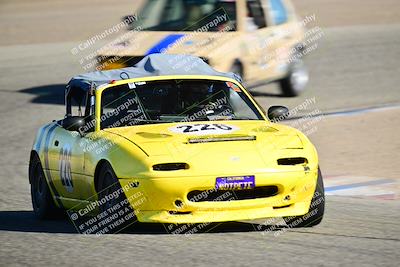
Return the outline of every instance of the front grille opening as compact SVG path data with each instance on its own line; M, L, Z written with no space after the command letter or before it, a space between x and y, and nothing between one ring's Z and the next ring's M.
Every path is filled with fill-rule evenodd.
M273 209L281 209L290 207L292 204L288 204L290 205L280 206L273 207Z
M159 164L153 165L153 170L158 171L169 171L182 170L189 169L189 165L186 163L161 163L163 164Z
M209 137L203 138L205 137L195 138L191 138L188 140L189 144L203 143L218 142L237 141L252 141L256 140L256 136L234 136L226 137L221 136L217 137Z
M307 164L308 162L309 161L305 158L301 157L294 157L292 158L282 158L277 160L279 166L280 165L292 165Z
M261 198L265 198L274 196L278 194L278 186L259 186L261 187L256 187L252 189L238 190L206 190L200 191L202 190L196 190L189 192L187 196L188 200L192 202L217 201L225 201L244 200Z
M169 211L169 214L172 215L187 215L193 213L190 211L185 211L187 212L179 211Z

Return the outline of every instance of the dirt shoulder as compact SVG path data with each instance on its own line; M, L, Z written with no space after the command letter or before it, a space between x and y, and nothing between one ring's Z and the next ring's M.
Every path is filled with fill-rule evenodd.
M345 175L368 176L374 177L400 179L400 146L400 140L398 137L400 130L400 109L392 109L390 110L371 112L357 115L334 117L326 117L316 124L317 128L315 132L309 136L311 140L315 145L318 151L320 160L321 167L327 175Z
M300 16L304 17L304 16L316 13L316 23L322 27L332 27L358 25L371 25L394 24L400 23L400 1L396 0L327 0L292 0Z

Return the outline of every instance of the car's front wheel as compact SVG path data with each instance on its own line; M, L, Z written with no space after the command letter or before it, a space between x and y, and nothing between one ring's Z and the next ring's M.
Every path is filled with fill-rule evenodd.
M113 170L110 164L106 163L101 168L98 181L98 196L100 204L99 207L100 213L109 218L113 218L113 226L108 233L115 233L132 224L132 222L136 221L136 216L134 216L134 211L128 202L116 175Z
M322 221L324 213L325 203L325 198L323 181L322 176L320 169L318 169L318 176L316 188L312 199L308 213L304 215L300 216L284 217L284 219L288 227L292 228L303 227L311 227L317 225Z
M304 91L307 84L309 80L309 74L307 69L303 61L300 59L291 63L289 67L288 73L286 77L279 81L281 89L283 95L290 97L297 96Z

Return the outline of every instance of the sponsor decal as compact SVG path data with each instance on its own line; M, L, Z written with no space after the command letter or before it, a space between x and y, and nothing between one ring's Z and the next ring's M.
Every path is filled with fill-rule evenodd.
M241 92L241 89L235 84L231 82L226 82L226 85L232 89L236 92Z
M220 134L224 134L233 132L239 130L239 128L235 126L231 125L221 124L209 124L205 123L203 124L182 124L169 128L169 131L176 133L186 134L197 135Z

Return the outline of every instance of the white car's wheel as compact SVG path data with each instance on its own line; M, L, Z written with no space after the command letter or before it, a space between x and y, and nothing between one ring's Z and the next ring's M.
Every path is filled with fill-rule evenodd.
M297 96L304 91L309 80L309 74L307 69L303 61L301 60L297 60L290 65L289 68L288 74L284 79L280 80L280 84L283 95L286 96L290 97Z

